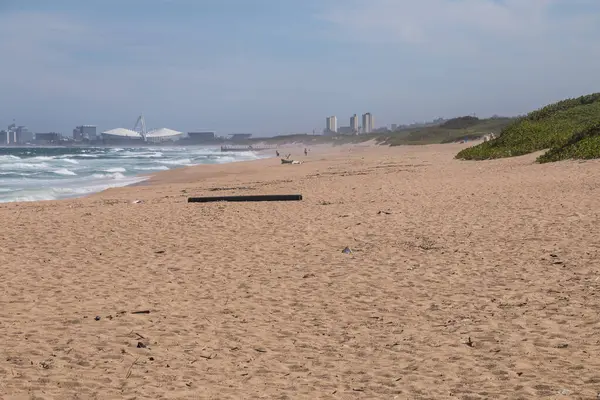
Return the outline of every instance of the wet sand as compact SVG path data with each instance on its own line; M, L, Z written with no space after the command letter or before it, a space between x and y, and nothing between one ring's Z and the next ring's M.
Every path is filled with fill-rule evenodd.
M292 155L305 162L300 165L281 165L278 158L161 172L143 186L113 189L84 199L0 205L0 337L0 399L244 399L255 398L298 399L484 399L551 398L594 399L600 391L600 280L599 265L600 161L534 165L535 155L484 162L459 162L452 158L464 144L390 148L363 146L315 149L308 157ZM187 204L189 195L302 193L302 202ZM341 253L347 245L353 253Z

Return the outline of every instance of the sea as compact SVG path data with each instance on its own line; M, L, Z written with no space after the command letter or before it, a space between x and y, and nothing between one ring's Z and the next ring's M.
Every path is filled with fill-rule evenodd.
M196 165L225 163L258 159L259 155L252 152L221 152L220 148L206 147L131 147L124 148L90 147L85 148L79 147L0 147L0 203L11 202L49 200L80 197L110 188L131 185L149 179L147 175L155 172Z

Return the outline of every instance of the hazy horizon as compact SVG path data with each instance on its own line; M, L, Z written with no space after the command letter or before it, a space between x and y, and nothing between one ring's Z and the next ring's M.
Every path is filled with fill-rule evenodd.
M600 2L596 0L395 0L205 0L108 0L93 4L72 0L1 0L0 5L0 52L5 56L0 71L0 128L14 120L34 131L56 131L68 135L76 125L93 124L104 130L119 127L132 128L139 114L143 112L149 127L167 127L183 131L205 129L220 132L245 132L266 135L321 131L328 115L337 115L339 126L346 126L351 115L372 112L377 126L475 114L484 117L494 115L511 116L527 112L554 101L599 91L596 75L600 67L600 49L596 43L600 33Z

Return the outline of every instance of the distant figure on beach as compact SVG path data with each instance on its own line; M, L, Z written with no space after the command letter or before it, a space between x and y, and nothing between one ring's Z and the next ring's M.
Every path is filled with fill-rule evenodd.
M305 156L307 156L308 152L306 148L305 147L304 152Z
M277 151L279 150L276 150L276 157L279 157L280 155L281 154Z

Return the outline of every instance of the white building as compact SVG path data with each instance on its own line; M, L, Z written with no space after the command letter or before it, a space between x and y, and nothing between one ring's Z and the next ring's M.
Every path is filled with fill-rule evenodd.
M359 131L359 122L358 118L356 114L354 114L350 119L350 128L352 129L353 133L358 133Z
M118 128L103 132L102 135L103 140L110 142L128 142L135 141L156 143L172 141L176 141L182 138L184 134L181 132L166 128L163 128L147 131L144 116L140 115L137 120L133 130L122 128Z
M326 118L326 132L337 132L337 117L335 116L331 116Z
M367 134L372 132L374 128L374 123L372 115L370 112L368 112L362 115L362 123L363 133Z
M166 128L152 130L144 135L142 133L123 128L118 128L103 132L102 131L102 136L105 141L113 142L126 141L135 141L156 143L180 140L184 133Z
M142 135L138 132L129 129L123 128L112 129L104 132L102 132L102 138L107 141L111 142L130 141L142 141L143 139Z
M146 134L146 141L156 143L160 142L175 141L181 139L184 133L173 130L166 128L159 129L153 130Z

